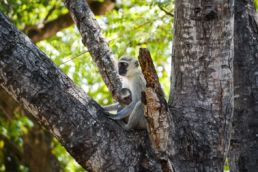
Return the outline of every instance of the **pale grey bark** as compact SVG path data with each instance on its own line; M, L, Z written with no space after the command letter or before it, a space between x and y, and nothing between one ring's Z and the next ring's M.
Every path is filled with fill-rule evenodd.
M231 141L230 150L228 158L231 172L258 172L258 30L257 15L255 9L254 2L251 0L238 0L235 4L235 35L234 39L235 43L234 72L234 88L235 100L233 127L233 131Z
M69 0L64 0L66 6L69 10L76 25L78 29L81 34L83 43L87 48L93 59L97 65L100 73L105 82L113 96L113 98L118 99L118 92L121 88L121 83L117 73L114 60L114 56L109 48L107 43L101 34L100 28L88 4L83 0L75 0L77 1Z
M233 101L233 24L234 20L233 15L233 1L222 0L220 1L215 0L209 1L201 0L197 1L187 0L177 0L175 4L175 26L172 63L174 71L172 78L172 82L174 90L173 96L170 97L170 107L175 125L175 133L173 137L174 143L172 154L173 163L175 171L186 172L196 171L200 172L204 171L215 172L219 172L223 171L225 157L229 146L230 126L232 117Z
M39 123L47 128L63 145L74 158L85 168L90 171L161 171L160 162L156 158L150 147L146 131L142 131L126 132L113 121L105 117L103 110L96 102L89 97L79 88L75 86L69 78L60 71L47 56L43 53L30 41L28 37L18 31L16 27L10 23L4 15L0 13L0 85L16 100L21 104L36 118Z

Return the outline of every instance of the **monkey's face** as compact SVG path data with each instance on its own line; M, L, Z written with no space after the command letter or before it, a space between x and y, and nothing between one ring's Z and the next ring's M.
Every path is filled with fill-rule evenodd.
M126 76L128 69L129 64L126 62L121 61L121 62L118 63L118 71L119 75L124 76Z
M131 77L135 75L135 72L136 74L139 70L138 68L139 64L138 61L132 58L124 58L120 60L118 64L118 72L120 76Z

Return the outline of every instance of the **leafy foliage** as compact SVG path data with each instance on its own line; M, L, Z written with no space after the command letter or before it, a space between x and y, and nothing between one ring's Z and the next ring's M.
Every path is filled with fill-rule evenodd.
M258 0L254 0L255 6L257 11L258 7Z
M57 0L52 1L44 0L1 0L0 11L11 18L18 28L23 29L26 27L41 23L44 23L45 20L49 20L53 19L66 12L67 12L67 10L64 6L62 2L63 1ZM50 12L52 8L54 8L54 12L49 15L49 10Z
M4 164L6 160L7 155L10 159L12 155L12 152L8 153L7 150L8 149L15 152L18 156L22 152L23 140L22 136L28 133L30 128L34 126L31 120L27 117L23 115L19 111L19 113L16 112L12 118L12 120L7 120L3 117L5 116L0 116L0 172L5 171L5 167ZM20 171L27 171L27 169L21 161L20 162L19 167ZM16 161L20 161L18 159L18 157Z

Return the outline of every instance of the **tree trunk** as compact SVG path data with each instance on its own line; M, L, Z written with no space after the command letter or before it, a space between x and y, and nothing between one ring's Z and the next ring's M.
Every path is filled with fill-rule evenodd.
M235 4L235 35L234 39L235 43L234 74L234 86L235 100L233 128L230 150L228 158L231 172L257 172L258 168L258 31L255 8L253 0L238 0Z
M57 157L54 156L52 152L52 148L51 144L52 140L52 136L47 132L41 128L38 124L34 124L33 128L31 128L27 135L24 136L23 139L24 142L23 145L22 157L28 167L30 172L61 172L62 170L58 161Z
M172 91L170 97L170 104L171 110L175 124L174 145L172 155L175 171L186 172L202 172L206 171L213 172L219 172L223 171L224 163L227 150L229 145L230 127L230 123L232 118L233 100L233 33L233 1L222 0L220 1L214 0L210 1L200 0L177 0L175 4L175 28L173 48L172 66Z

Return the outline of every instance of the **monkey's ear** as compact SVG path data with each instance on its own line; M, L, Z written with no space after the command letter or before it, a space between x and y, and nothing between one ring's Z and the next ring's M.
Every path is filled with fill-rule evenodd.
M139 66L139 62L137 60L135 63L136 68L137 67Z

